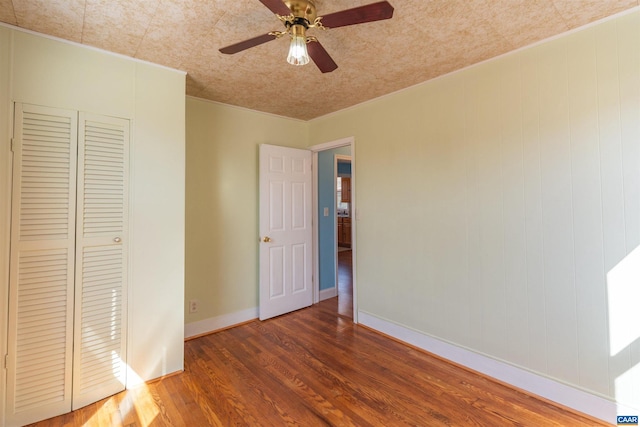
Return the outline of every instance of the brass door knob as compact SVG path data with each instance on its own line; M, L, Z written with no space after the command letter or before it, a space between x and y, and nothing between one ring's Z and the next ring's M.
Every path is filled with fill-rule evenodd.
M272 241L272 239L270 237L266 236L263 238L263 242L268 243Z

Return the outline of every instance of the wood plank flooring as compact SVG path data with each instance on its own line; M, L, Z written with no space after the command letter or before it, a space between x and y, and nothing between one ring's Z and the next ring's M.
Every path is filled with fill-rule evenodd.
M337 312L338 314L353 319L353 287L352 250L345 250L337 253L338 275L338 303Z
M379 426L582 426L605 425L522 393L352 323L351 319L338 313L339 299L333 298L306 309L263 322L258 321L185 342L185 372L124 392L72 413L34 424L39 427L62 426Z

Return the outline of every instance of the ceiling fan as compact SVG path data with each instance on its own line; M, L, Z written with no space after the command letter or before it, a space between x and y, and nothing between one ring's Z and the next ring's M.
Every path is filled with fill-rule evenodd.
M306 65L311 58L322 73L334 71L338 66L314 36L307 36L306 31L311 28L328 29L387 19L392 17L394 9L387 1L382 1L333 13L323 16L317 16L316 8L312 0L258 0L275 14L286 27L286 31L274 31L219 49L222 54L234 54L284 36L289 35L291 40L287 61L294 65Z

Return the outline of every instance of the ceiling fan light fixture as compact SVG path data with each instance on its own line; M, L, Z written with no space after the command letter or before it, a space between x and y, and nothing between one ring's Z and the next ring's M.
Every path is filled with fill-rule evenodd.
M310 60L307 49L307 39L305 33L305 27L299 24L295 24L290 26L291 41L288 55L287 62L293 65L306 65Z
M386 0L336 12L319 17L313 0L258 0L264 5L285 25L285 31L274 31L228 46L218 49L222 54L234 54L262 44L288 35L290 39L290 46L287 58L287 62L294 65L306 65L311 59L322 73L328 73L338 69L337 65L315 36L306 36L306 30L315 28L323 30L389 19L393 16L394 8Z

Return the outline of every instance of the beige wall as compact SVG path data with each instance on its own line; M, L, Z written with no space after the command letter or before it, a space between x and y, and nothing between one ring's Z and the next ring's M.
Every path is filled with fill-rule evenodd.
M194 298L199 301L199 312L191 314L185 305L185 323L190 323L256 308L258 303L258 147L261 143L302 148L308 143L308 123L187 97L187 128L186 221L186 279L185 303Z
M368 103L310 122L310 145L354 135L358 162L357 195L359 208L357 265L359 310L591 392L640 408L640 331L638 326L640 241L640 12L635 12Z
M132 122L131 159L130 239L129 346L128 364L143 381L183 369L184 225L184 190L185 150L184 105L185 78L183 73L5 27L0 26L0 194L0 304L2 308L1 355L6 353L5 329L8 286L8 255L11 154L9 146L12 102L20 102L85 111L128 118ZM4 392L0 402L5 403Z
M185 98L185 77L184 73L153 66L136 64L135 79L135 105L133 125L134 140L131 149L131 242L130 251L132 288L130 294L131 301L130 314L135 324L130 328L129 345L129 363L142 380L146 380L182 370L184 350L184 313L183 309L185 265Z

